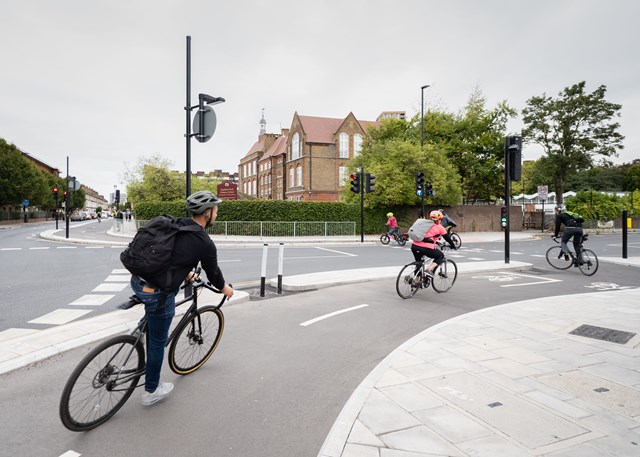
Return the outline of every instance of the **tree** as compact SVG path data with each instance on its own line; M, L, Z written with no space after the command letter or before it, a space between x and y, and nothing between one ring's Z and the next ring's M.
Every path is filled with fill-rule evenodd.
M4 139L0 138L0 190L0 206L19 206L23 200L32 200L36 201L41 190L40 177L35 166L31 163L15 145L7 143Z
M556 99L545 95L530 98L523 112L523 119L525 126L522 133L525 142L541 144L548 161L546 165L550 167L555 191L558 196L558 203L562 203L562 196L568 177L580 170L588 169L594 165L596 156L600 155L606 157L617 156L617 150L623 148L622 142L624 138L618 131L620 124L611 120L619 115L621 105L605 101L606 86L602 85L591 93L585 93L585 82L583 81L561 91Z
M376 176L376 192L365 194L365 200L368 207L380 207L384 208L399 205L416 205L421 199L416 195L415 180L416 174L422 170L425 174L425 182L431 182L433 189L436 193L434 197L426 197L426 203L442 206L452 206L460 203L461 194L458 176L455 167L448 159L445 153L436 149L431 145L425 145L424 149L418 145L406 140L390 139L379 141L381 131L377 132L365 141L361 154L352 160L353 171L357 167L364 167L366 173L370 173ZM350 191L350 187L346 181L343 190L343 196L346 201L354 201L359 197Z

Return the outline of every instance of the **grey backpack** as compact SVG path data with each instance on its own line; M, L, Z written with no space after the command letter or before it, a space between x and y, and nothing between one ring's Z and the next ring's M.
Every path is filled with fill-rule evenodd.
M409 238L414 241L422 241L425 237L428 230L433 226L434 222L430 219L425 219L421 218L416 220L409 230L408 233Z

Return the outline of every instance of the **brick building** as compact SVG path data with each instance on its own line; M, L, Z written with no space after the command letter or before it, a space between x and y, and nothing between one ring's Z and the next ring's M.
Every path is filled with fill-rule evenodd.
M348 180L348 170L347 163L360 152L367 129L378 122L358 120L351 112L344 118L330 118L300 115L295 112L289 129L282 129L280 134L266 134L266 123L263 113L259 138L242 159L239 166L239 183L241 191L251 197L262 199L284 199L294 201L340 201L341 188ZM382 118L398 116L404 112L390 112L392 116L381 114Z

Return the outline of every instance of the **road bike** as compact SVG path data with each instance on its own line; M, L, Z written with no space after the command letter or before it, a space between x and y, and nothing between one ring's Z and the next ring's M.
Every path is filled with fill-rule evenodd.
M445 255L444 261L432 271L432 277L426 274L427 267L435 260L424 255L419 263L415 261L404 266L401 270L396 281L396 291L401 298L406 299L413 297L420 288L426 289L431 285L436 292L441 293L446 292L452 288L457 278L457 264L452 260L446 258L446 252L449 248L447 244L441 243L436 243L438 247Z
M116 413L126 402L136 388L144 384L140 379L145 373L145 349L142 335L146 335L147 321L145 315L131 333L115 336L101 343L86 355L72 373L63 390L59 407L60 418L65 427L72 431L88 431L104 423ZM192 294L177 302L176 307L190 301L191 304L171 333L167 341L169 366L173 372L179 375L187 375L197 370L211 357L221 338L224 327L224 317L221 308L226 299L224 295L218 305L209 305L198 307L198 295L204 288L220 294L216 288L198 278L192 285ZM127 309L141 302L134 294L128 302L121 304L120 308Z
M454 226L447 226L446 229L456 249L460 249L462 242L460 235L452 231Z
M561 270L566 270L573 266L578 267L582 274L589 276L594 275L598 269L599 263L596 255L592 250L583 248L584 242L588 240L588 234L584 234L581 239L580 244L580 252L578 256L572 252L563 252L561 246L553 246L546 251L546 261L554 268ZM561 243L556 237L551 237L557 243Z
M380 236L380 240L383 245L387 245L390 243L391 239L394 239L400 246L404 246L406 243L408 239L408 235L404 234L398 232L398 233L391 234L388 232L385 233Z

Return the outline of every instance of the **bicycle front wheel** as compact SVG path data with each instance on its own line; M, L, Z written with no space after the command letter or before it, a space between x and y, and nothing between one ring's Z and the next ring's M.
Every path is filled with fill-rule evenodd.
M416 278L421 270L421 264L414 262L403 267L398 276L396 282L396 291L401 298L406 299L413 297L420 287L420 280Z
M458 249L460 248L462 244L461 237L456 233L452 233L450 236L453 243L456 249Z
M168 359L171 370L176 374L185 375L193 372L200 368L211 356L219 343L224 327L224 317L221 310L213 306L204 306L196 311L189 320L176 330L176 335L169 348Z
M400 246L404 246L405 245L407 240L406 239L403 234L400 234L396 236L396 240L397 242Z
M383 245L385 245L389 244L390 240L388 234L383 234L382 236L381 234L380 240Z
M436 292L441 293L446 292L452 288L457 278L457 266L454 261L447 259L433 270L432 287Z
M547 250L546 255L546 259L549 264L554 268L561 270L565 270L569 268L573 265L573 261L569 254L563 254L560 246L553 246Z
M59 412L62 423L68 429L72 431L88 431L104 423L120 409L132 394L145 368L145 352L142 343L135 337L131 335L120 335L102 343L86 355L72 373L64 388L60 402Z
M597 257L595 253L589 249L583 249L581 253L579 262L578 263L578 267L583 274L587 276L591 276L595 274L599 267L599 263Z

